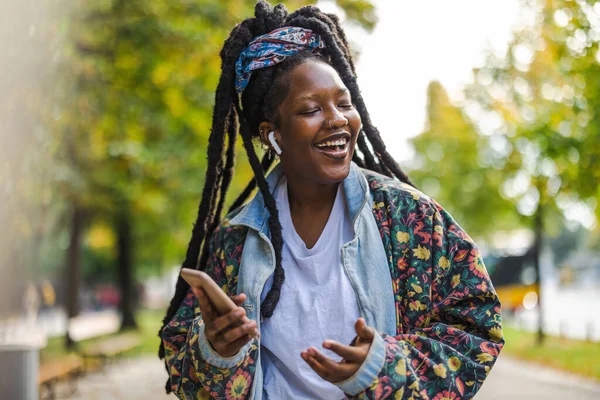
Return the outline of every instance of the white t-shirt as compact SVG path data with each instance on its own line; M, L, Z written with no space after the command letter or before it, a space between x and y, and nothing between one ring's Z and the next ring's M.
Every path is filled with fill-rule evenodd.
M283 176L276 189L275 194L284 243L282 255L282 265L285 272L285 280L282 286L278 304L271 318L263 320L261 324L261 356L263 361L264 383L263 396L267 399L341 399L345 397L343 392L334 385L320 378L301 357L300 353L312 346L338 362L341 358L334 353L322 347L323 340L330 339L348 345L355 336L354 324L359 315L356 294L342 267L341 250L343 244L353 239L353 229L343 191L343 184L339 185L333 208L324 230L313 248L308 249L294 228L290 212L287 185L287 180ZM265 286L261 298L264 299L272 285L272 276Z

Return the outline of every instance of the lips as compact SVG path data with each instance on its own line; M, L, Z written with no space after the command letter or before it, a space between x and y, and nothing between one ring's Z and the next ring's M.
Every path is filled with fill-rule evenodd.
M324 155L333 159L344 159L348 153L350 140L350 136L346 131L341 133L333 134L318 143L314 145L317 150Z

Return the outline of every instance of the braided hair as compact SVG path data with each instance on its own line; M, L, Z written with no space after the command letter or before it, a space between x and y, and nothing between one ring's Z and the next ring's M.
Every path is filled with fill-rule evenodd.
M276 109L286 96L290 84L285 75L295 67L311 59L325 62L334 68L350 92L354 104L362 119L363 127L357 138L358 149L353 156L353 161L361 167L413 184L388 152L377 128L373 125L356 81L355 69L347 40L336 15L322 12L316 6L306 6L290 14L282 3L274 7L265 1L259 1L255 7L255 17L244 20L234 28L225 42L220 54L222 62L220 79L217 86L207 153L208 160L204 186L197 216L182 267L203 270L207 264L209 239L220 222L225 203L226 195L234 173L235 145L239 134L254 174L253 178L232 205L231 210L241 206L257 186L263 197L270 216L268 220L276 262L273 284L261 306L260 312L263 318L271 317L278 302L282 284L284 280L284 271L281 264L283 241L276 203L265 178L265 173L273 164L275 158L269 151L260 159L255 150L253 141L259 139L258 126L264 120L272 121L277 127L278 121ZM326 47L314 52L300 52L274 66L254 71L249 83L240 97L235 90L235 64L240 54L254 38L285 26L305 27L320 35ZM174 316L189 288L188 284L179 276L175 294L170 303L159 334ZM158 357L165 358L164 346L161 341ZM167 381L166 390L170 393L170 385Z

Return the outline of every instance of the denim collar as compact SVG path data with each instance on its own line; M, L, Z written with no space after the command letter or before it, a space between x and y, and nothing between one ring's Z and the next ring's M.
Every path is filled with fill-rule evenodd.
M343 181L345 196L350 216L354 226L358 216L369 198L368 184L366 179L360 168L353 162L351 162L349 175ZM268 219L270 215L263 198L262 194L259 190L254 198L248 203L243 208L230 222L230 225L244 225L257 231L269 236ZM279 163L266 178L271 193L273 194L278 183L283 174L283 171Z

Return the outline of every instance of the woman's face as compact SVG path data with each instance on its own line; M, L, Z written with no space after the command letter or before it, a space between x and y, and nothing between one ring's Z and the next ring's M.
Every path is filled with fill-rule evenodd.
M291 70L286 78L289 79L289 92L276 111L279 117L279 126L274 132L282 151L280 158L283 170L288 179L299 179L320 184L329 184L343 181L348 175L357 137L361 127L361 120L359 114L353 105L350 93L335 70L326 63L314 60L310 60Z

